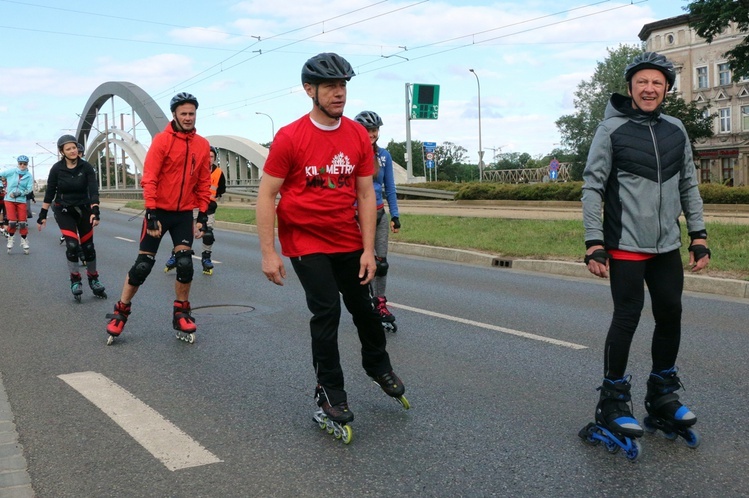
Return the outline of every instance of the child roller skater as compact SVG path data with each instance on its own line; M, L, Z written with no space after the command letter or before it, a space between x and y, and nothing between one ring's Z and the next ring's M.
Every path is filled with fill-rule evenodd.
M652 367L647 382L645 430L652 432L660 428L670 439L680 434L693 449L699 445L699 436L689 428L697 422L696 416L680 402L676 392L681 386L676 366L681 334L682 295L684 279L680 253L681 235L678 219L683 212L691 242L688 249L691 272L700 271L709 264L711 253L707 247L702 200L699 193L689 138L680 120L661 113L661 106L676 77L674 65L662 55L652 52L637 55L625 69L628 97L613 93L593 140L583 176L583 211L586 249L585 262L590 272L602 278L609 278L614 311L604 347L604 375L595 421L579 432L584 441L595 444L603 441L611 452L621 447L630 460L636 460L641 452L637 439L643 434L643 429L631 413L630 402L631 376L625 375L630 347L644 304L644 282L649 290L655 322L651 349Z
M30 251L27 237L28 233L27 208L26 198L33 191L33 180L28 168L29 157L22 155L17 158L18 167L0 171L0 176L6 184L4 200L5 211L8 217L7 246L8 255L12 251L17 232L20 236L20 245L24 254L28 255Z

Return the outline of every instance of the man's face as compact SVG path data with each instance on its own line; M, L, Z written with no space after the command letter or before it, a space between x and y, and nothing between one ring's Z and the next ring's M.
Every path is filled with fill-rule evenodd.
M70 142L65 144L64 145L62 151L63 155L68 159L72 160L79 157L79 152L76 143Z
M185 103L178 106L173 113L174 118L181 129L188 132L193 130L195 126L196 116L196 106L191 103Z
M342 117L346 101L347 91L347 81L344 79L333 80L325 81L315 86L308 84L303 85L309 97L314 99L316 94L319 106L323 108L333 117Z
M667 89L667 84L666 79L661 71L654 69L643 69L634 74L630 82L629 94L633 99L633 106L647 112L653 112L664 100Z

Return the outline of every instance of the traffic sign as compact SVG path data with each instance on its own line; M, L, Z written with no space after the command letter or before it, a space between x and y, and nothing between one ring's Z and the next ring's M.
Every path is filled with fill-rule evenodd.
M419 84L412 84L413 96L411 101L410 114L410 119L438 119L439 97L439 85Z

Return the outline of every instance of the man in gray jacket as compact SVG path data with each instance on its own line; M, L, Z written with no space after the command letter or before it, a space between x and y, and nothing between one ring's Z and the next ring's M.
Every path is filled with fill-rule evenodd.
M659 53L646 52L634 58L625 71L629 97L613 93L593 140L584 173L583 204L586 249L585 262L590 272L602 278L610 277L614 311L605 344L604 377L596 413L596 424L591 424L579 434L588 441L614 439L634 459L640 444L632 440L643 435L643 430L629 409L631 376L625 375L631 342L644 304L644 281L650 294L655 322L652 344L652 367L647 383L645 428L683 436L693 447L699 443L699 436L689 428L696 422L696 416L678 401L676 391L680 386L676 365L681 329L683 270L680 254L681 236L678 218L684 212L690 239L689 260L692 271L699 271L708 265L710 258L703 215L703 204L699 193L689 138L681 121L660 112L660 107L675 80L674 65Z

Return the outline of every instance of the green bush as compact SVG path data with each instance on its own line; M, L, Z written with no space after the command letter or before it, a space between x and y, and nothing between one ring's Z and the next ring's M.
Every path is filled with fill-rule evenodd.
M704 203L713 204L749 204L749 187L730 187L719 184L700 184L699 189Z

